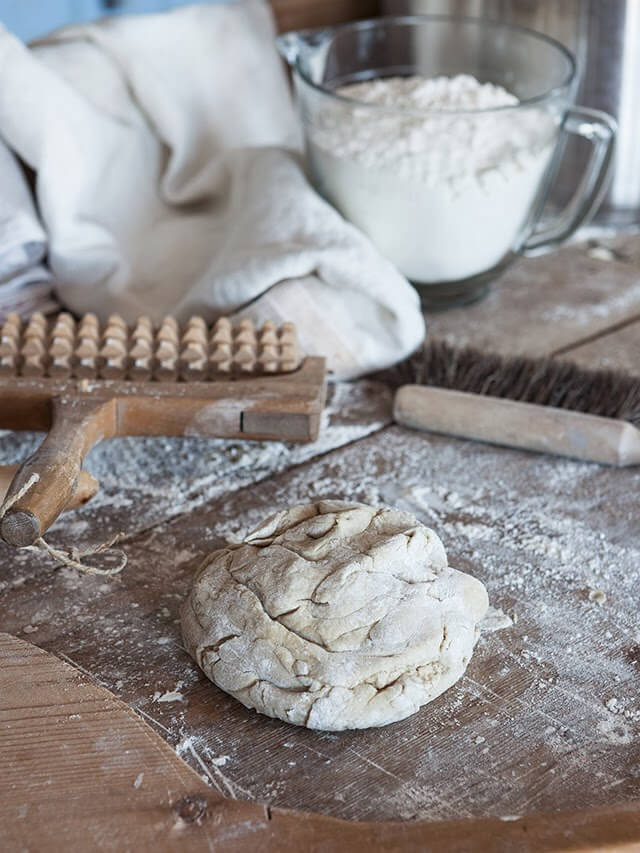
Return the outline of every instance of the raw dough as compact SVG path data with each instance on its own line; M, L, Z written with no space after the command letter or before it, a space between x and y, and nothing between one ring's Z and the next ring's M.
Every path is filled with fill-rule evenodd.
M446 554L438 536L406 512L337 501L323 501L280 511L247 536L243 543L214 552L200 569L181 614L185 646L210 679L249 708L312 729L338 730L381 726L405 718L449 688L465 671L478 635L477 624L488 609L488 597L482 582L447 566Z

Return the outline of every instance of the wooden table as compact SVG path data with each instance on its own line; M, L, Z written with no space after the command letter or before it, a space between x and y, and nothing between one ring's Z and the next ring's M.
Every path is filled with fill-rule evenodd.
M277 815L279 807L312 811L351 821L403 821L402 830L373 831L367 843L435 850L460 838L460 818L492 818L466 833L466 849L541 849L608 839L625 849L640 849L640 719L640 544L638 533L640 474L411 432L390 424L391 391L376 381L334 385L322 439L313 446L168 439L117 439L94 450L86 466L101 480L101 491L89 505L64 516L50 534L53 543L91 544L123 529L129 565L118 578L81 577L37 554L0 545L0 629L51 652L124 701L143 720L200 776L190 775L215 801L218 794L237 801L234 820L245 820L242 801L260 802ZM476 575L487 585L495 613L461 682L410 719L384 729L337 734L306 731L250 712L208 682L181 648L178 611L197 565L210 550L238 539L273 508L328 497L400 506L439 532L453 565ZM596 247L582 244L545 257L517 262L482 304L428 317L430 334L507 353L546 354L560 352L584 365L613 367L640 376L640 237L621 237ZM210 824L190 836L194 849L260 849L309 849L327 842L322 833L308 836L308 848L272 835L226 834L221 845ZM63 844L38 847L34 840L49 829L15 822L21 802L3 796L0 817L26 849L73 849ZM0 464L20 461L37 442L37 436L6 433L0 437ZM131 763L129 818L143 825L147 806L136 811L136 766ZM589 810L591 817L532 818L527 815L558 810ZM95 840L90 849L129 849L123 837ZM431 832L415 832L416 820L437 822ZM153 839L157 849L174 849L168 836ZM42 797L41 781L33 777L33 799Z

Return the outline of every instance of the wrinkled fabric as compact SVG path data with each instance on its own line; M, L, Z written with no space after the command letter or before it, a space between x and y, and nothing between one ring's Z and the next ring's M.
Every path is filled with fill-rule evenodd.
M37 204L47 236L48 258L62 303L75 312L120 313L130 321L143 312L157 321L170 312L182 320L196 312L211 321L220 315L241 311L259 322L277 317L297 322L305 351L325 354L335 375L349 377L388 365L410 353L423 339L423 321L416 292L370 242L309 187L299 153L300 133L283 68L275 49L273 20L266 2L248 2L187 7L166 14L113 19L67 28L27 48L5 30L0 31L0 135L37 174Z
M53 306L52 295L52 276L42 263L46 252L46 235L38 217L26 180L14 154L0 141L0 321L11 311L18 311L25 314L37 310L47 310Z

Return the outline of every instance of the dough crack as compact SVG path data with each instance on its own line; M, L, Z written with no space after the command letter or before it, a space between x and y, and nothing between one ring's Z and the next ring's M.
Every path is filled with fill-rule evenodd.
M219 653L221 646L230 640L235 639L240 635L237 634L229 634L217 640L213 643L203 646L198 649L198 661L201 668L204 668L203 660L205 655L212 653L216 654L220 657Z
M265 714L315 729L335 730L381 726L406 717L454 684L463 674L478 636L477 626L489 605L482 583L447 565L446 553L438 537L409 514L391 509L327 501L279 512L238 545L214 553L198 573L182 614L185 647L214 682L246 705Z

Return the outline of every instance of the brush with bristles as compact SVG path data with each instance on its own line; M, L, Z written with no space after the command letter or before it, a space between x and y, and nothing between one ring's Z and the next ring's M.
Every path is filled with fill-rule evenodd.
M326 376L324 358L300 356L295 326L288 322L278 327L268 322L258 329L246 318L235 324L223 316L210 326L200 317L192 317L182 326L168 316L156 327L148 317L141 317L131 326L114 314L102 325L93 313L76 320L68 313L48 319L36 313L27 321L12 313L0 327L0 429L49 431L40 448L18 469L0 511L2 539L13 546L26 547L38 540L73 497L85 455L99 440L126 435L174 435L308 441L317 438L325 396Z
M504 357L468 348L456 348L442 341L426 343L422 351L395 370L392 380L399 386L394 403L394 417L397 422L408 427L522 449L538 451L619 466L640 464L640 380L612 371L585 370L570 362L549 358Z

